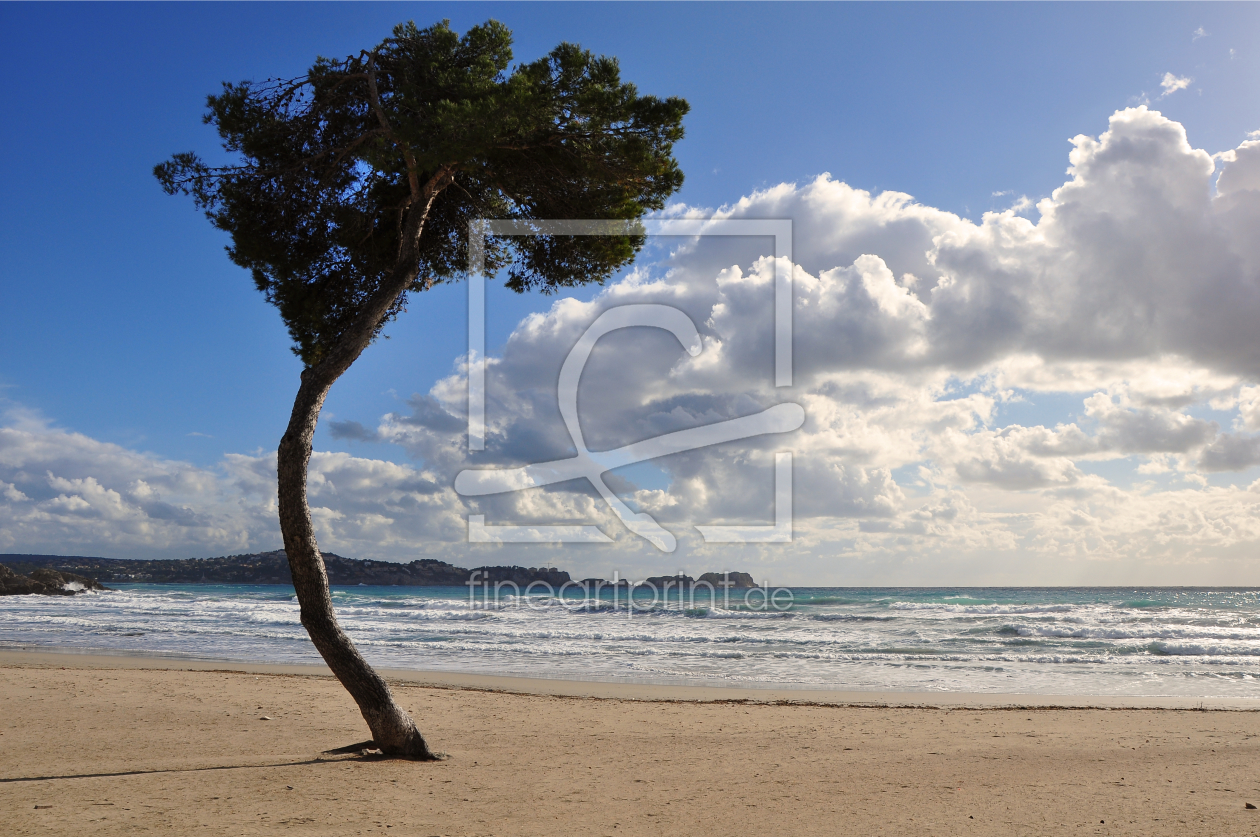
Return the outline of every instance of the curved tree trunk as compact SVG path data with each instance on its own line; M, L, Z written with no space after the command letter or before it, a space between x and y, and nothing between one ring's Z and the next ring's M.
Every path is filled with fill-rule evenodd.
M279 520L286 552L301 611L301 621L328 666L357 703L377 745L384 753L423 760L437 759L409 716L396 702L386 682L370 666L338 624L331 599L326 569L316 540L307 499L307 477L313 437L321 408L333 383L369 345L394 301L416 281L419 269L416 245L434 199L451 178L445 169L425 185L422 198L407 214L396 268L369 301L357 319L319 363L304 370L288 426L277 451Z

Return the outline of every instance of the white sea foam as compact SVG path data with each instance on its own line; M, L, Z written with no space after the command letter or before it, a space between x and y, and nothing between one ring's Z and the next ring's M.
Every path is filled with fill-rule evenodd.
M617 603L531 597L490 603L469 600L466 591L357 587L333 592L343 627L371 660L390 666L588 678L793 685L855 689L952 690L1086 694L1193 694L1260 698L1260 601L1254 591L1084 590L862 591L797 590L798 607L783 613L670 602L628 607L623 596ZM0 598L0 643L284 662L316 660L291 591L278 587L136 585L112 592L66 597L25 596Z

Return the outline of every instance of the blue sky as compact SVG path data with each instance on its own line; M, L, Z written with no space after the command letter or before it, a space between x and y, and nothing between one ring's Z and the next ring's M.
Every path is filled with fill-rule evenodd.
M514 30L518 59L533 59L563 39L620 59L624 77L651 94L684 96L692 105L677 156L688 179L677 201L712 210L782 183L807 184L824 172L858 190L907 192L919 203L975 222L1026 195L1034 204L1064 184L1072 136L1101 136L1114 112L1145 103L1186 128L1191 146L1214 153L1235 148L1260 126L1260 7L1249 4L755 4L527 4L9 4L0 5L0 67L11 82L0 94L0 367L0 406L21 419L212 472L226 457L272 451L284 426L299 370L277 316L223 253L224 239L183 199L164 196L149 172L176 150L214 154L214 132L200 122L205 97L222 81L301 73L316 55L343 55L375 44L401 19L426 24L448 17L459 31L493 16ZM324 417L375 427L385 413L409 411L407 399L450 374L466 343L462 286L429 292L337 383ZM1045 393L995 405L996 424L1053 425L1084 413L1081 396ZM490 348L502 345L524 315L549 310L553 299L490 293ZM398 443L334 438L325 420L316 448L405 465L418 462L416 451ZM212 541L153 543L151 553L218 554L226 548ZM1139 459L1107 479L1128 491ZM9 545L15 550L51 545L22 534ZM1162 98L1165 75L1193 80ZM148 547L97 543L97 553ZM1204 478L1223 485L1243 477L1211 473ZM1187 414L1206 415L1213 408L1197 401ZM1229 407L1216 420L1226 429L1234 414Z

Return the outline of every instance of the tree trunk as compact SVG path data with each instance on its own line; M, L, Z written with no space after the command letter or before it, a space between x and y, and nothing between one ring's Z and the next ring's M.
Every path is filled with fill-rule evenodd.
M356 702L372 734L374 743L383 753L427 761L437 759L407 713L396 702L386 682L373 670L338 624L331 599L326 569L316 540L307 499L307 477L313 437L321 408L333 383L371 343L394 301L415 283L419 270L416 245L434 198L449 181L449 173L439 172L425 187L422 199L407 213L397 265L352 324L320 362L304 370L287 429L277 451L279 522L295 589L300 604L301 621L325 662Z
M317 544L307 501L307 473L315 427L328 387L312 383L306 373L296 398L289 427L278 448L278 505L284 544L301 611L301 621L312 641L333 673L355 700L371 732L374 744L387 754L426 760L436 759L411 718L396 702L387 684L366 661L339 625L334 610L325 566Z

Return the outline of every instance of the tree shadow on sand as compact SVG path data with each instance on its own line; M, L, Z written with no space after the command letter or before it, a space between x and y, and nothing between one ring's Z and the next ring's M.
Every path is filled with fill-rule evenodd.
M159 774L170 774L295 766L348 762L359 762L397 760L414 760L383 754L373 740L362 742L324 751L314 758L292 761L206 766L201 767L145 769L105 772L0 778L0 784L73 779L104 778ZM438 753L438 760L450 758L444 753Z

